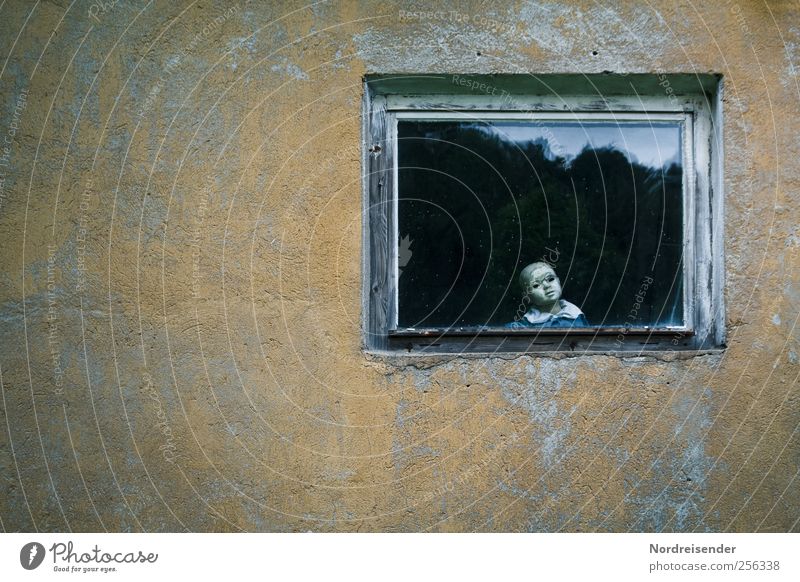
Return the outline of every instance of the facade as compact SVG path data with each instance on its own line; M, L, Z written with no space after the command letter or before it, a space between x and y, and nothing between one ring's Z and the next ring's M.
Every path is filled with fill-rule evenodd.
M0 42L8 59L0 74L3 110L0 122L0 365L2 392L0 517L5 531L797 531L800 512L797 403L800 236L798 232L800 15L792 2L643 3L635 2L442 2L435 5L387 2L127 4L9 3L0 8ZM719 342L690 350L628 350L640 336L623 336L626 350L425 354L371 349L366 341L365 174L370 154L363 132L365 79L386 75L458 76L459 91L489 97L480 85L493 75L519 76L648 75L663 101L678 90L657 80L698 75L720 79L720 227L710 232L719 271ZM429 250L407 242L398 269Z

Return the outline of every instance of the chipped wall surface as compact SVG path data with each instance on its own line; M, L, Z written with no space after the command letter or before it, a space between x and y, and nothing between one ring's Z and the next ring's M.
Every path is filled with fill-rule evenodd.
M438 3L358 2L15 2L0 5L0 141L0 369L2 388L0 516L3 530L500 531L797 531L800 508L798 469L798 338L800 234L798 230L800 17L795 3L775 1L668 2L444 2ZM433 361L365 356L361 346L362 207L360 122L363 75L384 73L721 73L724 77L726 350L690 357L457 357Z

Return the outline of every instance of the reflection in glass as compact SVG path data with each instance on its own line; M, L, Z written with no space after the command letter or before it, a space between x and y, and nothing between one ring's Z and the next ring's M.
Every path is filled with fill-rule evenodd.
M520 319L525 297L518 284L521 270L536 261L549 262L563 285L563 295L583 312L590 326L666 326L683 324L682 281L682 187L681 126L679 122L585 122L493 120L489 122L398 120L398 225L399 233L398 328L501 326Z

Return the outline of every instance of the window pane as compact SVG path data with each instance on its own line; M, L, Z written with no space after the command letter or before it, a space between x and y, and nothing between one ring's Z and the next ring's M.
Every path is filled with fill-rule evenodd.
M526 265L540 261L550 262L561 281L564 299L582 309L590 326L662 326L683 324L682 281L682 125L678 122L650 122L474 121L398 121L398 327L498 326L520 319L530 306L517 277Z

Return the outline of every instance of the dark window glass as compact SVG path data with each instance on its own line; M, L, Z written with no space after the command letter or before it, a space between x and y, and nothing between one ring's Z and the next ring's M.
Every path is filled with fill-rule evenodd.
M562 282L563 298L579 306L592 327L629 325L633 327L683 325L682 278L682 130L680 122L657 122L467 121L398 121L398 327L501 326L521 317L523 292L517 280L521 269L532 262L549 261Z

